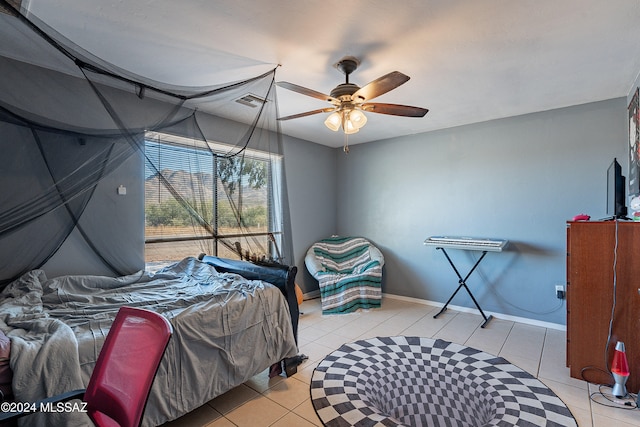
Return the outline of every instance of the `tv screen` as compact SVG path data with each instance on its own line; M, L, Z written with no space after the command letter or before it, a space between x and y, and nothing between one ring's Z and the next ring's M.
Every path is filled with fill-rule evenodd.
M610 219L626 219L627 211L625 200L625 178L622 174L622 168L615 157L607 171L607 212L606 212Z

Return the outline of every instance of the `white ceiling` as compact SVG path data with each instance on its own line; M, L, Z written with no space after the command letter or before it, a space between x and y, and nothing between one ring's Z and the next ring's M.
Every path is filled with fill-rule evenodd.
M370 114L368 124L357 134L349 136L349 145L623 96L628 94L640 70L640 0L324 0L320 1L282 0L155 0L137 1L115 0L24 0L23 4L33 14L82 47L104 59L130 71L168 83L184 85L210 85L256 75L280 64L276 78L327 93L345 78L333 65L346 54L358 57L362 63L349 80L361 86L395 69L412 77L406 84L380 97L374 101L420 106L431 110L423 119ZM283 133L333 147L342 146L345 137L324 127L323 114L282 122ZM278 87L279 108L281 117L331 105Z

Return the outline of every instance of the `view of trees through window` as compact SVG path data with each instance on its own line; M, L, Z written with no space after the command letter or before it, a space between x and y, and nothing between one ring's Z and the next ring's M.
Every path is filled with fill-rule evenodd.
M273 254L271 247L273 232L271 225L273 208L271 185L273 170L271 161L267 158L247 154L243 156L227 157L213 155L211 150L188 148L179 144L147 140L145 146L147 161L145 172L145 259L147 263L160 263L177 260L202 253L238 259L238 250L245 256L270 258Z

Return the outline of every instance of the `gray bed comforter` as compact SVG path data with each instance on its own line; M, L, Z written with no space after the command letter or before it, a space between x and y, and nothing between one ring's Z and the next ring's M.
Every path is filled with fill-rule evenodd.
M31 271L9 285L0 294L0 327L11 339L11 367L14 373L12 384L17 401L28 402L47 396L86 386L105 337L120 306L124 305L149 309L165 315L172 323L174 331L154 382L145 413L143 425L154 426L176 418L236 386L284 358L296 356L297 351L287 304L282 294L276 287L261 281L249 281L235 274L219 273L211 266L192 258L188 258L155 274L143 272L118 278L92 276L65 276L48 280L42 270ZM65 414L36 414L20 420L24 425L84 426L91 423L84 413Z

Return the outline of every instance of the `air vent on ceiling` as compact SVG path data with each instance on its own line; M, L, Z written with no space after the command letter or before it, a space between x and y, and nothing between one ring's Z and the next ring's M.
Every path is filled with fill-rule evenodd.
M249 93L235 100L237 102L244 105L254 108L259 106L265 103L266 101L265 99L253 94Z
M1 4L0 5L0 13L4 13L12 16L16 16L16 15L15 11ZM15 8L15 10L20 11L21 7L22 0L6 0L9 4Z

